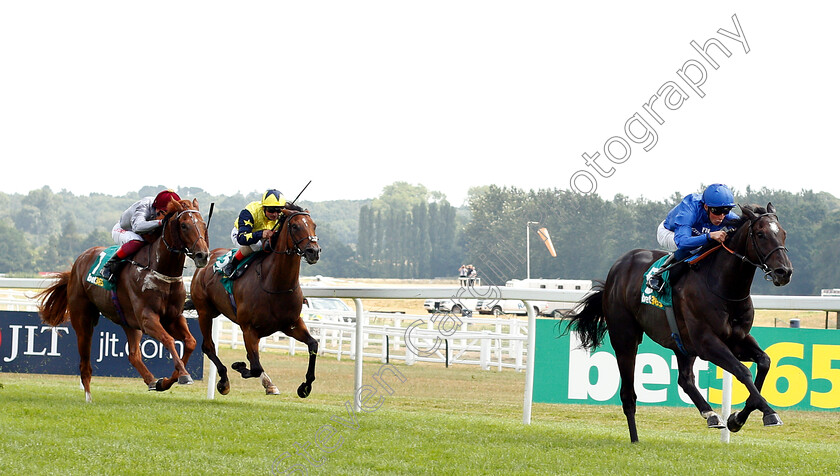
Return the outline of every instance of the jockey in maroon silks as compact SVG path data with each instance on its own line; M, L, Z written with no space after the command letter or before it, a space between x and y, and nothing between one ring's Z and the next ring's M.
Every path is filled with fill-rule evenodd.
M165 190L152 197L146 197L136 202L123 212L120 219L112 229L112 237L117 245L122 245L103 267L101 275L110 282L115 283L120 269L125 262L124 260L134 254L144 245L145 241L141 235L154 231L162 225L162 220L169 202L173 200L180 201L178 194L171 190Z

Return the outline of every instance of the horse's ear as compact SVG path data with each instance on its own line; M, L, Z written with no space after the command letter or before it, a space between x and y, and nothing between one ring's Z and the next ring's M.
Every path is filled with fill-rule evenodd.
M767 213L775 214L776 212L775 207L771 204L773 203L768 202L766 210L767 210Z
M197 210L199 209L199 205L197 199L198 198L194 198L192 203L193 207Z
M180 203L176 200L172 199L167 204L165 211L167 215L170 215L181 210L182 208Z
M742 214L746 216L747 218L751 220L755 220L757 218L754 212L750 206L746 206L742 205L739 204L740 209L741 207Z

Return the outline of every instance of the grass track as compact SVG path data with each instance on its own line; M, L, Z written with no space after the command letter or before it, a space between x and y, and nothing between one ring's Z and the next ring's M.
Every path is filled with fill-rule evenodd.
M231 395L205 400L205 382L163 393L146 392L140 379L93 378L93 405L86 405L76 377L0 374L0 474L271 474L273 463L287 451L291 456L273 469L287 470L301 464L312 474L734 474L836 474L840 463L840 412L802 412L779 410L785 425L777 428L763 428L756 414L728 445L720 443L719 431L708 430L696 410L640 406L637 417L641 442L631 446L622 412L617 406L560 405L535 404L530 426L521 424L523 373L484 371L465 366L415 365L398 367L406 378L405 382L392 381L395 392L374 412L358 414L355 426L343 405L352 398L353 362L320 358L312 396L302 401L294 393L305 372L306 358L266 352L263 362L283 395L268 397L255 379L233 378ZM329 454L317 448L316 432L328 424L337 431L331 436L321 433L322 445L334 447ZM369 383L380 362L365 362L364 383ZM244 352L225 350L221 355L226 364L242 357Z

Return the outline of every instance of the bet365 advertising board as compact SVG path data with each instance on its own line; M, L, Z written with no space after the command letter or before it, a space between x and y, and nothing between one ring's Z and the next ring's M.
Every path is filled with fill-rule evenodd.
M840 411L840 330L821 329L762 328L756 326L751 333L773 362L761 393L775 409L821 410ZM608 339L593 352L582 349L575 333L561 335L567 323L553 320L538 319L535 361L534 402L548 403L620 404L619 390L620 380L615 356ZM677 384L677 366L674 354L645 337L637 355L635 375L635 389L639 405L680 406L694 406ZM722 403L722 370L708 362L697 359L694 368L696 383L702 395L714 406ZM732 406L743 404L748 396L746 388L733 378ZM746 363L754 375L756 364Z

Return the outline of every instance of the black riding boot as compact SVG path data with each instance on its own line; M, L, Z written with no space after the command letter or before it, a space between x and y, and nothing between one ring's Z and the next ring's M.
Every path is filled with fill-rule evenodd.
M118 274L125 261L114 254L105 264L102 269L101 272L102 277L112 284L116 284L117 280Z
M241 276L245 269L236 269L240 261L234 257L232 257L222 270L222 272L228 279L233 280Z
M667 268L672 262L673 264L675 254L673 253L668 256L668 257L663 263L660 268L650 275L646 284L657 293L661 293L664 288L665 284L664 280L662 278L662 274Z

